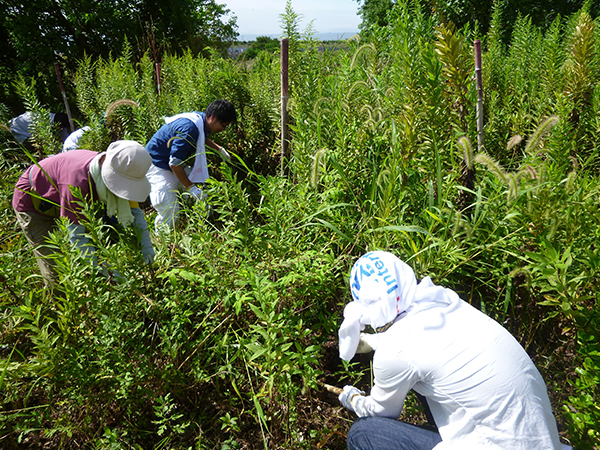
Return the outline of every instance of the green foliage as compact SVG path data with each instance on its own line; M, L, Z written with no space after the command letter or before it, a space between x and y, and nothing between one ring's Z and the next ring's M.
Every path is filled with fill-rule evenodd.
M494 10L491 31L484 36L485 150L478 154L471 144L475 134L473 67L470 44L479 32L440 23L418 2L396 2L384 27L374 27L342 49L320 49L309 29L300 34L296 15L288 2L282 25L290 40L290 177L273 177L278 143L280 70L277 55L263 52L253 62L225 60L216 53L205 59L187 53L163 58L161 94L156 90L155 67L149 55L136 61L127 45L120 57L82 58L75 79L78 106L92 130L86 137L89 147L100 151L116 136L146 141L170 114L202 109L215 98L228 98L235 104L241 123L217 137L234 156L231 165L209 155L212 177L205 187L212 212L184 197L181 226L172 232L152 235L157 255L154 267L144 267L133 232L97 222L95 206L87 206L87 232L95 247L97 265L74 249L62 223L51 238L61 282L57 290L44 289L31 255L10 214L10 198L17 173L1 184L0 309L0 419L8 446L39 438L49 448L65 448L75 439L93 448L345 448L344 435L351 418L317 383L371 385L370 370L363 360L341 364L337 355L337 328L347 296L347 276L354 259L367 250L389 249L412 265L419 277L429 275L506 326L533 357L546 380L563 438L578 449L598 447L598 286L600 222L598 218L598 159L599 113L597 20L586 10L541 29L531 17L521 16L508 33L502 4ZM413 398L404 410L409 420L421 420L421 412ZM27 81L21 89L36 109L40 104ZM463 168L478 172L469 186L461 176Z
M281 16L281 27L283 31L283 38L286 38L290 41L292 48L298 43L300 39L299 22L302 16L294 11L291 0L286 0L285 12Z
M273 53L278 53L280 46L279 40L265 36L258 36L255 40L251 42L249 47L243 54L240 58L247 59L253 59L257 57L260 52Z
M577 368L578 378L573 382L574 388L574 394L569 397L569 404L563 407L564 413L569 419L569 430L579 444L578 448L585 449L593 449L600 440L600 429L598 425L600 417L600 410L596 400L600 392L600 348L596 334L599 325L597 312L591 312L588 331L579 331L577 341L584 359L581 366Z
M35 90L36 81L32 78L29 82L22 77L15 83L15 87L19 95L23 100L26 110L31 113L33 119L30 129L32 135L31 140L40 157L46 155L55 153L60 150L62 146L59 139L57 125L51 121L51 112L48 108L43 106L38 99Z
M360 6L359 10L362 20L360 27L363 32L369 30L369 27L378 26L380 27L388 24L388 14L395 4L390 0L365 0ZM359 5L362 2L358 1Z
M455 109L458 117L456 121L459 132L467 132L467 120L469 101L467 97L468 87L470 77L473 70L473 63L469 54L465 52L464 38L456 34L453 23L447 26L439 26L436 30L436 42L434 42L435 51L438 54L443 65L442 73L445 77L448 83L452 96L457 99Z
M582 8L592 9L592 13L597 16L600 12L598 4L584 0L555 0L551 1L535 0L488 0L476 2L465 0L434 0L420 3L441 23L455 22L460 28L470 24L479 23L483 31L487 32L493 25L492 12L500 7L503 11L504 18L502 25L510 34L512 25L518 20L519 16L529 15L537 26L547 26L558 17L571 15ZM367 31L371 28L390 25L390 12L405 1L394 2L387 0L356 0L360 6L359 11L362 19L361 28L363 32Z
M237 108L239 125L230 128L216 137L216 141L225 145L229 152L240 156L251 169L267 174L274 170L275 162L271 157L270 150L276 135L277 118L272 114L277 107L277 97L273 90L265 90L266 77L273 77L273 69L270 65L248 69L238 66L234 61L214 56L208 59L195 57L189 52L181 56L166 56L162 62L161 93L156 89L154 76L155 66L146 54L138 64L133 64L129 53L114 59L93 61L89 57L81 61L75 80L79 107L92 129L84 135L82 143L92 150L103 151L111 141L119 139L133 139L144 145L164 122L164 117L190 111L203 111L213 99L226 98ZM221 160L212 154L209 159L216 165Z
M109 58L111 54L118 53L127 42L136 42L136 58L141 58L146 51L151 51L153 60L160 62L164 54L178 54L190 50L194 55L205 54L207 47L215 49L224 56L227 48L237 37L236 16L228 17L229 11L226 6L211 0L194 0L190 1L172 0L159 4L146 0L133 3L122 0L101 1L89 0L60 4L47 0L40 0L33 2L2 4L0 27L3 45L0 69L10 83L17 79L16 74L40 78L45 89L36 93L54 109L62 103L54 69L55 61L60 64L67 87L78 60L88 55L97 58ZM15 107L18 100L7 88L0 94L7 97Z

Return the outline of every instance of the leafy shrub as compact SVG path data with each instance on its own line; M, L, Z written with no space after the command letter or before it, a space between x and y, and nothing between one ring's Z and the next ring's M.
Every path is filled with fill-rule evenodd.
M163 59L161 94L154 88L154 63L147 57L134 67L127 48L119 58L81 61L76 80L79 107L94 130L87 137L90 147L101 151L113 137L112 130L143 143L161 125L163 116L202 108L215 98L226 97L235 103L241 123L219 136L234 156L231 165L209 156L215 176L205 186L211 208L185 200L180 228L153 236L157 257L153 268L143 267L134 232L105 228L88 210L88 232L97 249L98 263L122 275L119 279L98 274L98 268L72 248L62 225L52 239L62 283L60 290L45 289L12 218L9 204L15 176L0 185L3 204L0 277L2 313L0 344L1 421L11 445L26 442L57 448L80 442L99 447L174 448L345 448L344 435L352 416L342 411L336 399L320 389L320 382L371 384L367 359L343 365L337 356L336 331L347 296L347 276L355 256L371 249L389 249L413 266L419 276L429 275L505 325L533 357L547 381L563 438L577 448L597 448L598 306L598 130L598 80L595 24L585 10L542 31L525 16L516 22L511 40L503 36L500 8L495 10L490 33L481 37L484 43L485 148L473 149L475 116L470 42L478 36L477 28L456 29L423 13L418 2L404 1L396 3L388 27L376 28L341 49L320 51L309 30L302 37L291 9L284 23L290 42L290 103L292 156L289 177L274 177L279 133L279 67L276 57L263 54L250 64L213 57L168 56ZM108 108L121 101L136 102L116 107L110 129L101 124ZM414 399L405 409L410 419L423 419ZM471 185L461 177L464 168L471 170Z

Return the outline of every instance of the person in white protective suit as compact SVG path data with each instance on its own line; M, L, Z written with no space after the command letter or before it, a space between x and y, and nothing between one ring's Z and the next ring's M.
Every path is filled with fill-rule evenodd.
M356 413L359 418L348 432L347 442L349 450L442 450L455 449L466 450L485 449L504 450L561 449L557 427L544 381L527 353L508 331L499 324L458 297L454 291L434 284L428 276L418 283L411 267L389 252L376 251L365 254L354 265L351 272L350 284L353 300L344 308L344 319L339 331L340 358L350 361L360 346L359 352L374 350L373 362L374 384L369 395L352 386L345 386L339 398L344 407ZM439 432L398 421L406 395L411 389L425 397ZM385 331L374 334L360 333L369 325L375 330L387 326Z

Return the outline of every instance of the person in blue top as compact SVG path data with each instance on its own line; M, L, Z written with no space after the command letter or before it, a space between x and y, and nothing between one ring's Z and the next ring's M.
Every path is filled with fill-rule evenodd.
M25 112L9 121L9 128L14 137L20 144L24 144L28 139L32 138L36 120L35 113L29 112ZM69 134L69 119L66 113L50 113L48 118L52 124L56 126L57 136L63 143Z
M229 124L238 120L235 108L229 101L221 99L212 102L204 112L189 112L166 118L165 123L146 144L146 148L152 159L152 164L147 174L151 185L150 202L158 214L155 220L155 227L157 231L164 225L173 228L177 222L179 211L178 194L180 190L184 189L198 200L205 200L205 195L197 183L204 183L209 178L205 150L205 144L220 152L225 159L229 160L230 156L226 150L212 141L209 136L214 133L218 133L226 129Z

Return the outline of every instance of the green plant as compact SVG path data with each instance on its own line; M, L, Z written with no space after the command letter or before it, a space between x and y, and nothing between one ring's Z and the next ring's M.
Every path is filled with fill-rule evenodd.
M573 383L575 393L569 396L568 405L563 406L564 413L570 419L568 427L573 436L573 441L577 442L578 448L585 450L594 448L600 440L600 431L598 424L600 413L596 399L600 389L600 349L595 333L597 322L596 314L587 328L578 333L578 343L580 352L584 356L580 366L576 368L577 376Z
M190 424L190 422L179 423L181 418L185 415L176 412L176 405L173 403L169 393L164 396L158 397L156 401L157 404L154 407L154 411L157 419L152 421L152 423L159 426L157 432L158 436L163 436L168 431L177 434L183 434Z
M397 1L384 27L372 27L358 39L321 48L310 27L300 34L296 15L288 7L284 25L292 37L289 98L291 159L289 177L276 176L280 112L278 55L262 54L251 62L224 60L215 52L203 59L188 53L163 57L161 94L156 88L153 59L132 60L133 45L111 58L82 60L75 78L80 109L92 128L86 146L103 151L111 138L102 118L109 109L120 136L144 142L162 125L164 116L205 107L213 99L227 96L236 106L240 121L218 137L234 157L229 164L209 153L212 177L204 187L211 208L184 199L180 226L169 233L151 234L157 254L153 267L144 266L137 250L138 237L129 230L99 222L96 209L85 205L87 234L96 249L96 265L71 245L65 223L59 225L51 238L61 282L56 290L44 288L28 245L16 225L10 205L17 167L30 157L6 157L0 191L0 377L1 446L13 447L35 441L49 448L66 448L75 441L94 448L271 448L345 448L345 433L353 416L343 413L336 397L321 390L318 383L371 385L371 369L363 360L342 364L337 354L337 331L348 296L347 279L353 261L366 250L388 249L409 263L420 277L428 275L506 326L531 354L548 384L562 436L577 448L597 447L597 303L600 223L598 219L598 89L591 89L597 82L596 22L579 13L541 29L525 16L518 19L509 35L500 2L494 10L491 32L481 37L477 28L443 26L416 1ZM470 143L474 129L472 66L468 41L480 37L484 46L485 152L475 154ZM405 406L406 419L418 422L424 418L413 398ZM473 174L470 185L461 180L462 160ZM581 113L577 125L569 119L575 105ZM468 194L466 208L456 200ZM149 223L155 213L147 207Z
M37 150L40 158L57 152L62 147L58 137L58 132L57 125L50 120L50 110L46 107L42 105L37 96L36 89L36 81L33 77L29 82L23 77L19 77L15 83L15 88L18 94L22 98L26 109L32 116L32 120L31 129L33 145Z

